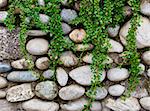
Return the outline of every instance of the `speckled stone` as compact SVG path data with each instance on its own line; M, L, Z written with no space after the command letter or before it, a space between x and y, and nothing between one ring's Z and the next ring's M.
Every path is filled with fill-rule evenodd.
M26 84L22 84L20 85L14 86L8 89L7 92L6 99L10 102L15 102L22 101L30 99L34 96L34 92L33 94L32 89L31 84L24 83Z
M43 81L45 82L41 82L37 84L35 88L35 92L36 96L40 97L40 98L48 100L52 100L57 96L58 92L58 88L55 82L51 81Z

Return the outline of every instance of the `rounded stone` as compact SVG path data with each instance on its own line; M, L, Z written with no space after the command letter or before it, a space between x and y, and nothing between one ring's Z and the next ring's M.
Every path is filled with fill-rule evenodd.
M49 62L50 62L48 58L49 57L40 57L42 58L38 58L35 63L37 68L41 70L45 70L49 68Z
M147 76L150 77L150 67L147 71Z
M139 74L143 74L145 71L145 65L141 63L139 64L140 70Z
M16 69L28 69L28 63L25 59L22 59L18 60L11 62L11 66Z
M8 84L7 80L3 77L0 77L0 88L3 88L7 86Z
M92 103L90 110L93 111L101 111L102 110L102 106L100 102L96 101Z
M76 43L81 43L86 36L86 33L84 29L74 29L69 35L70 39Z
M55 82L51 81L43 81L45 82L41 82L37 84L35 88L35 92L36 96L40 97L40 98L48 100L52 100L57 96L58 92L58 88Z
M31 99L31 100L23 102L22 105L23 109L27 111L58 111L59 109L59 104L55 102L48 101L44 101L37 99Z
M4 21L7 17L8 13L7 11L0 11L0 23L4 23Z
M43 30L29 30L27 33L28 36L35 36L33 37L46 36L47 34L48 33L41 31Z
M150 51L147 51L143 53L142 56L143 61L148 65L150 65Z
M6 6L8 1L6 0L0 0L0 8L2 8Z
M72 70L72 71L69 72L69 76L79 84L86 86L87 86L91 85L91 81L93 76L93 74L91 70L91 67L88 65L84 66L82 66ZM104 70L101 76L101 80L99 81L103 81L104 80L106 76L106 72Z
M110 37L116 37L117 36L119 32L120 26L116 25L115 27L109 27L108 29L108 33Z
M43 73L43 77L46 79L51 79L54 75L54 71L49 69L49 70L44 71Z
M141 13L145 15L150 16L150 1L148 0L142 0L140 7L141 11Z
M7 92L6 99L10 102L15 102L22 101L30 99L34 96L34 92L33 94L31 84L23 84L15 86L14 86L8 89Z
M96 95L95 99L98 100L104 99L107 95L108 93L107 89L104 87L97 87L96 91Z
M63 111L82 111L83 110L85 105L88 103L87 99L83 98L81 98L76 100L70 101L69 102L65 104L61 104L60 106Z
M127 16L128 17L132 15L132 8L129 6L124 6L123 9L125 18Z
M69 67L70 67L74 66L78 64L78 59L71 51L67 51L63 53L62 53L60 57L60 61L62 62L64 66Z
M64 100L72 100L77 99L84 95L85 91L86 90L82 87L78 85L71 85L64 87L59 90L59 97Z
M40 38L36 38L31 40L27 43L26 48L27 50L30 54L35 55L42 55L47 54L48 48L49 48L49 44L47 40Z
M77 12L75 10L67 9L62 9L61 14L62 19L66 22L68 23L75 19L77 16Z
M45 14L39 14L40 21L45 24L48 24L49 20L49 16Z
M125 89L125 87L119 84L115 84L115 85L110 86L108 89L109 94L113 96L120 96L124 93Z
M56 73L56 77L58 82L60 86L65 86L67 84L68 80L68 75L64 69L60 67L58 69L57 67Z
M64 33L64 34L68 34L71 30L71 28L68 24L64 23L62 23L62 29Z
M13 68L8 64L4 63L0 62L0 73L4 73L9 71Z
M7 75L7 79L10 81L15 82L32 82L38 80L40 76L38 73L31 71L14 71L12 72Z
M136 42L137 48L141 49L140 48L150 47L150 21L149 19L145 17L141 17L141 21L139 26L137 27L136 36ZM119 34L121 42L125 45L127 45L126 37L127 37L129 29L131 26L130 21L128 21L121 29Z
M0 99L7 97L6 96L6 92L1 90L0 91Z
M114 111L142 111L139 109L141 109L140 105L138 101L138 99L131 97L130 98L126 98L124 101L122 98L118 98L117 100L111 98L107 99L105 103L108 108Z
M123 47L119 42L115 41L112 39L110 39L109 43L111 44L111 48L107 51L111 52L115 52L119 53L123 52Z
M149 97L144 97L140 99L140 103L141 105L144 109L149 111L150 109L150 97L148 96Z
M107 74L107 78L111 81L118 82L116 81L121 81L127 79L129 77L129 73L127 69L123 68L113 68L109 70L108 70Z
M38 0L38 4L41 6L45 6L45 1L43 0Z

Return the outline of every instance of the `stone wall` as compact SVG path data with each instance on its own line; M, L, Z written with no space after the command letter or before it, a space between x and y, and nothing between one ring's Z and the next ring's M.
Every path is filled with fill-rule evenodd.
M79 28L70 26L68 23L69 22L77 17L79 8L77 3L72 9L64 8L67 7L67 0L62 1L62 9L61 14L62 20L62 27L65 37L77 44L77 49L80 53L83 48L87 48L86 53L81 59L81 64L79 64L79 56L71 51L67 51L63 52L60 58L62 65L58 66L56 72L56 81L53 81L54 70L49 69L49 58L47 54L49 50L49 45L50 39L46 37L48 36L47 33L41 31L33 29L28 31L28 39L26 44L26 48L29 54L33 57L35 68L39 73L35 74L27 69L28 65L26 60L20 53L18 38L19 27L10 33L3 23L8 14L6 9L8 0L0 0L0 111L82 111L86 103L87 105L88 100L85 93L91 84L92 74L93 74L90 68L90 64L92 63L92 55L88 52L93 49L92 43L86 46L82 44L82 42L86 35L86 30ZM141 56L140 63L141 70L140 75L141 73L140 83L135 91L132 93L130 98L127 98L124 102L120 97L127 89L127 80L130 76L129 72L128 67L124 68L118 68L117 65L123 62L122 55L124 51L126 43L126 37L130 26L130 22L128 21L122 26L116 26L115 28L109 27L108 29L108 33L110 36L110 43L112 47L109 50L109 54L107 64L111 64L113 66L108 70L103 71L101 80L105 86L97 88L96 101L92 103L91 111L149 111L150 109L150 64L150 5L150 0L144 0L141 4L141 24L138 28L136 38L138 50ZM127 6L123 9L125 9L125 16L131 16L132 12L131 7ZM44 22L48 20L46 16L41 14L41 20ZM38 0L40 5L41 4L45 5L43 0ZM44 78L44 81L40 80Z

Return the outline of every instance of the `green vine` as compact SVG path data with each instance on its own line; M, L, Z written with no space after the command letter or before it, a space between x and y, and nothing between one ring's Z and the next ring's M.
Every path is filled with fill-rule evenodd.
M78 25L83 24L84 28L86 29L87 35L86 39L85 39L84 43L90 43L94 44L94 48L92 52L93 56L93 63L91 64L91 68L94 74L93 75L92 84L90 89L88 90L87 95L90 98L88 103L83 110L84 111L89 111L93 101L95 100L96 92L97 87L101 86L101 80L100 82L102 70L103 72L107 66L103 63L107 58L108 53L108 49L111 47L109 43L108 38L107 27L111 26L115 27L114 26L124 22L125 16L123 11L123 7L127 4L127 0L114 0L116 1L108 0L83 0L81 1L80 2L80 8L79 17L74 21L71 23ZM131 66L130 71L129 85L128 92L129 95L132 91L134 91L139 81L138 75L139 69L138 64L139 66L139 58L136 47L136 40L135 36L136 32L136 29L139 23L139 16L138 14L140 1L129 0L129 3L133 10L134 14L132 18L131 28L130 29L127 38L127 43L126 50L127 48L126 54L128 54L127 58L130 62Z
M128 2L131 7L132 7L133 15L130 22L131 25L128 32L127 39L127 44L126 49L127 51L125 53L125 57L128 61L130 64L130 68L129 73L130 71L130 77L128 83L129 84L128 88L128 92L127 92L126 96L130 96L130 93L134 91L139 82L139 74L140 68L139 66L140 62L139 55L137 51L136 40L136 32L138 25L139 27L140 19L140 13L139 15L140 9L139 11L140 7L140 1L138 0L129 0Z
M13 30L15 27L17 13L16 15L14 11L19 10L20 22L19 27L20 25L20 35L19 37L20 47L22 54L27 59L29 63L31 63L32 60L30 56L27 52L25 47L27 36L27 31L31 29L34 27L41 29L44 33L45 32L52 34L53 37L49 46L50 46L50 53L48 54L53 61L50 61L50 65L52 69L55 69L59 61L58 59L61 53L66 49L70 50L69 49L74 45L73 43L69 43L63 36L63 33L61 25L61 19L60 14L61 8L60 10L61 1L59 0L51 0L49 3L49 0L45 0L45 6L39 6L37 0L9 0L9 6L8 15L5 21L6 26L11 30ZM50 17L48 23L43 23L40 19L39 14L44 14ZM33 68L31 66L31 65L29 65L29 69Z

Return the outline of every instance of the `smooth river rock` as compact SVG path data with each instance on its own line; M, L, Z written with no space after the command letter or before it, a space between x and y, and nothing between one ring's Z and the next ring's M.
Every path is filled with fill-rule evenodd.
M27 60L23 59L21 59L11 62L11 66L16 69L28 69L28 64Z
M23 103L22 104L23 109L27 111L58 111L59 109L59 104L55 102L48 101L44 101L37 99L32 99Z
M8 89L7 92L6 99L10 102L17 102L26 100L30 99L34 96L34 92L33 94L32 89L31 84L24 83L26 84L22 84L20 85L14 86Z
M45 71L44 71L42 75L45 79L51 79L54 75L54 71L49 69Z
M4 23L4 21L7 17L8 13L7 11L0 11L0 23Z
M6 6L8 1L9 0L0 0L0 8L2 8Z
M78 64L78 59L71 51L67 51L61 54L63 55L60 56L60 60L63 64L65 67L70 67L74 66Z
M110 86L108 89L109 94L113 96L120 96L124 93L125 89L125 87L119 84L115 84L115 85Z
M62 110L63 111L81 111L85 108L83 107L88 104L88 100L85 98L81 98L76 100L70 101L69 102L65 104L61 104L60 106ZM102 106L100 102L96 101L94 101L91 105L90 111L101 111L102 110Z
M143 61L148 65L150 65L150 51L147 51L143 53L142 56Z
M117 25L114 27L109 27L108 29L108 33L110 37L116 37L118 35L120 27L121 26Z
M141 12L141 13L145 15L150 16L150 1L148 0L140 0L142 1L140 6Z
M95 99L98 100L104 99L107 95L108 93L107 89L104 87L97 87L96 91L96 95Z
M126 98L126 100L124 100L120 99L120 98L116 100L109 98L106 102L106 106L114 111L140 111L141 108L139 103L137 99L135 98L129 97L131 98Z
M38 80L40 76L38 73L31 71L14 71L12 72L7 75L7 79L10 81L15 82L32 82Z
M33 55L42 55L47 54L48 48L49 48L49 44L47 40L40 38L34 38L36 39L32 39L27 43L26 48L29 53Z
M48 24L49 20L49 16L45 14L39 14L40 21L45 24Z
M148 96L149 97L144 97L140 99L140 103L143 108L149 111L150 109L150 97Z
M67 24L63 22L62 25L62 29L64 33L64 34L68 34L71 30L71 27Z
M72 85L74 84L67 86L60 89L59 92L59 97L64 100L72 100L77 99L84 95L85 91L85 88L81 86L77 85Z
M6 99L5 99L0 99L0 111L16 111L20 110L20 106L19 108L20 104L15 103L17 104L13 103L8 102Z
M50 61L48 57L40 57L42 58L38 58L35 63L36 67L41 70L45 70L49 68L49 63Z
M70 39L76 43L81 43L86 36L86 33L84 29L74 29L69 35Z
M145 17L141 17L140 27L139 25L136 32L136 38L137 48L141 48L150 47L150 21L149 19ZM121 29L119 34L121 42L125 45L127 44L126 39L127 34L128 36L128 31L130 27L130 21L128 21Z
M45 6L45 1L43 0L38 0L38 4L41 6Z
M66 22L68 23L75 19L77 16L77 12L75 10L67 9L62 9L61 14L62 19Z
M6 87L8 84L7 80L3 77L0 77L0 89Z
M123 46L118 42L112 39L109 40L111 47L108 51L109 52L115 52L119 53L123 52Z
M6 96L6 92L1 90L0 91L0 99L7 97Z
M8 64L4 63L0 62L0 73L4 73L9 71L13 68Z
M127 69L123 68L111 68L113 69L109 69L107 73L107 77L110 81L114 81L115 82L124 80L128 78L129 77L129 73Z
M81 99L76 99L78 100L71 101L65 104L61 104L60 106L62 110L67 111L82 111L84 107L84 105L85 105L89 102L84 98L79 98Z
M67 83L69 78L67 73L63 68L59 67L58 67L56 71L56 78L60 86L65 86Z
M72 70L72 71L69 72L69 76L79 84L86 86L92 85L91 84L92 76L93 74L89 65L85 65L87 66L82 66ZM104 70L102 74L101 81L103 81L104 80L106 76L106 72Z
M57 96L58 92L58 88L56 83L52 81L45 81L38 83L35 88L35 92L36 96L40 97L40 98L48 100L52 100Z

